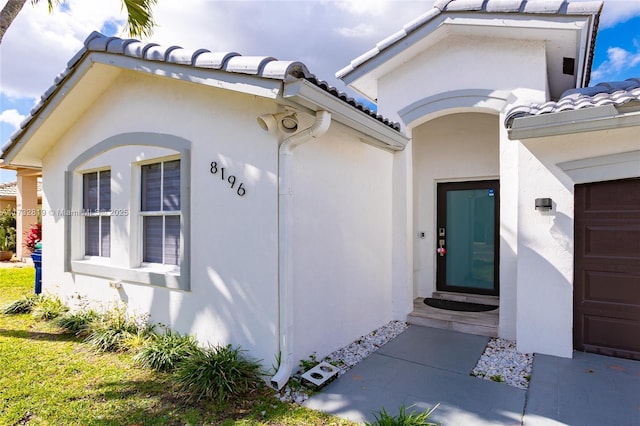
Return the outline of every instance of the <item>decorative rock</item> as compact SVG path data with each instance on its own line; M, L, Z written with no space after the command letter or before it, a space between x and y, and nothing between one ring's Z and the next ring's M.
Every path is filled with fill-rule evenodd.
M533 359L533 354L517 353L516 342L504 339L494 338L489 341L482 355L471 374L479 378L501 382L504 382L509 385L523 389L527 389L529 385L529 381L532 369Z
M338 377L345 373L372 353L408 328L408 323L397 321L392 321L387 324L358 339L354 342L326 356L323 360L333 365L338 366ZM310 396L303 390L293 391L288 384L281 391L279 399L284 402L294 402L300 404L304 402Z

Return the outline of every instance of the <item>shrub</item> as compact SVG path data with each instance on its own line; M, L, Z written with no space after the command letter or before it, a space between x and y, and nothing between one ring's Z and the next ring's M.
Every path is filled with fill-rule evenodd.
M105 352L122 352L127 350L131 347L127 342L131 340L134 336L150 336L153 331L153 327L148 324L146 320L133 318L127 314L125 308L120 307L112 310L100 316L95 320L89 323L89 327L85 341L97 350Z
M32 314L35 319L42 320L51 320L60 316L70 309L57 297L48 295L39 297L32 310Z
M42 240L42 223L32 224L29 230L25 232L24 246L31 252L35 251L35 247L36 243Z
M15 252L16 246L16 220L15 213L9 206L0 213L0 250L5 251L10 251Z
M185 335L167 329L163 334L154 334L146 345L135 355L134 360L144 367L159 371L172 371L183 361L188 357L195 354L200 350L194 337L193 336Z
M19 299L4 306L1 310L2 314L8 315L12 315L28 313L32 312L33 308L41 296L34 294L24 296Z
M56 325L64 329L77 335L82 335L88 332L91 323L99 318L99 314L93 310L84 310L73 313L67 313L55 319L54 321Z
M229 397L245 395L250 391L258 387L260 382L261 368L259 362L243 357L241 348L228 345L200 349L179 364L175 373L176 384L183 390L191 393L191 397L199 401L203 398L214 399L219 403L226 401Z
M407 410L404 404L400 407L398 416L391 416L383 407L378 414L373 414L376 420L372 423L365 423L366 426L414 426L429 425L433 426L437 425L436 423L428 422L428 419L439 405L438 403L436 406L421 413L416 413L413 411L407 414Z

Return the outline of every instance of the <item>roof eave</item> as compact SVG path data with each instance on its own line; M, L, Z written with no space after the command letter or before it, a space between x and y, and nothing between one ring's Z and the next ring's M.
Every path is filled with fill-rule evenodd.
M348 65L337 72L335 76L351 87L371 100L375 101L377 97L375 90L367 90L373 83L365 81L372 73L382 65L419 41L427 37L445 23L448 17L453 16L457 17L467 15L482 18L490 18L494 16L534 16L546 18L563 17L569 16L588 20L587 31L582 37L584 49L584 56L579 63L585 67L579 70L579 81L577 85L588 85L590 77L590 69L592 65L599 19L603 6L603 2L595 2L580 3L576 6L570 3L564 13L534 13L507 11L483 11L481 7L467 10L461 9L451 11L435 7L397 32L378 43L375 47L356 58Z
M153 61L110 53L85 51L80 59L76 59L74 67L58 82L41 99L42 104L32 111L33 115L28 118L0 155L6 166L39 168L43 167L39 159L33 158L16 163L16 158L22 149L46 120L90 69L97 64L179 80L233 91L276 100L282 89L282 80L278 79L263 78L247 74L225 72L220 70L188 67L184 65ZM184 72L186 67L190 72Z
M570 134L608 130L620 128L640 126L640 111L622 112L613 105L605 105L596 107L515 118L508 130L508 136L510 140L521 140Z
M357 110L339 99L307 81L302 79L284 84L283 99L295 102L313 111L324 110L331 112L333 120L359 132L363 142L391 151L400 151L404 149L410 140L401 133L367 114Z

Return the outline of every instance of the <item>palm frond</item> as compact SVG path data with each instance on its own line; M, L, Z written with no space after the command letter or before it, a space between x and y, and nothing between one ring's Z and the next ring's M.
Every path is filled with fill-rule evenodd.
M152 12L152 8L157 2L157 0L122 0L123 8L126 8L127 12L127 23L126 28L131 36L135 37L150 36L156 23L153 19Z

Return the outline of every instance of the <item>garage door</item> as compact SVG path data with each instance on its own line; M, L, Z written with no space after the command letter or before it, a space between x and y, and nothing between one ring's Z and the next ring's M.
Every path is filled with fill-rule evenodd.
M575 241L574 310L574 348L578 350L640 360L640 179L632 179L575 185Z

